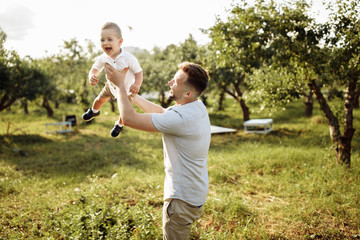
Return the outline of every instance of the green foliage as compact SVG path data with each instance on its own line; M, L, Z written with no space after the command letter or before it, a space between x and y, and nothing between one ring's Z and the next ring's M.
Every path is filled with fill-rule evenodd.
M0 86L0 100L1 98L0 111L1 111L9 107L17 100L22 99L26 99L32 101L37 97L43 94L47 91L51 91L55 87L50 82L45 73L38 69L35 63L30 59L20 59L20 58L15 51L9 52L5 50L1 50L3 54L1 55L0 60L0 75L1 79Z
M307 85L302 80L299 85L295 83L295 78L303 80L304 74L297 76L304 69L309 69L306 75L311 75L315 71L310 67L304 66L310 62L315 62L314 66L322 66L314 55L319 49L318 45L323 34L314 23L313 19L309 18L305 13L309 6L303 1L294 1L289 4L277 4L273 1L263 1L259 0L253 5L249 6L246 1L241 1L231 9L231 13L226 22L218 18L215 25L208 30L209 35L212 40L209 45L208 58L207 62L212 80L216 82L217 88L229 94L238 101L243 109L244 119L248 118L244 104L244 96L248 90L262 90L251 100L256 100L265 106L271 106L280 105L287 102L291 99L296 99L306 91ZM288 82L283 86L287 80L278 73L287 71L288 75L292 75ZM261 85L264 74L268 74L265 82ZM282 86L282 90L278 89L275 85ZM260 92L264 96L257 96Z
M97 94L101 89L104 83L105 82L99 82L98 86L92 88L88 81L88 73L99 52L94 51L93 43L88 42L87 50L85 51L84 47L80 45L76 39L72 39L69 41L64 41L64 45L60 53L50 57L48 59L44 59L45 64L49 64L48 67L52 74L59 90L59 94L56 96L58 101L62 100L64 102L76 102L85 108L89 107Z
M360 5L358 1L350 0L345 0L337 2L337 12L333 12L330 24L331 32L334 34L329 35L327 39L333 52L330 64L331 71L335 72L338 78L337 80L342 83L345 84L351 81L358 81L360 77L360 30L360 19L359 15L360 9Z
M309 18L306 14L307 4L302 1L298 1L290 7L290 5L277 5L273 2L257 1L254 6L247 6L247 2L243 1L233 8L227 22L218 21L216 25L209 30L212 41L209 48L214 52L210 62L213 77L220 87L226 89L232 96L236 96L235 91L230 91L232 87L240 89L249 86L256 91L261 89L264 96L259 96L259 102L269 106L288 102L291 98L296 99L305 92L306 87L303 66L304 62L316 61L314 54L319 47L321 31L317 29L313 19ZM318 61L312 65L322 66ZM226 73L234 73L230 76L224 74L224 68ZM276 90L277 86L282 86L282 90ZM309 73L312 69L307 66ZM267 80L263 82L265 75ZM248 77L252 80L247 81Z
M98 183L99 181L98 177L88 179L93 185L86 195L78 195L76 199L72 200L69 204L64 205L62 209L57 216L52 216L53 219L47 223L54 233L64 238L89 239L158 239L161 234L155 222L155 218L152 213L153 209L147 204L148 199L143 199L138 203L133 202L123 203L117 199L109 197L104 203L104 194L111 194L102 183Z
M302 68L297 68L297 72L295 74L294 71L290 72L285 68L274 69L270 67L264 67L254 72L254 74L249 77L248 82L250 86L249 98L253 101L259 103L260 110L267 109L273 111L277 111L282 108L288 103L300 98L305 94L304 90L306 87L306 81L300 78L305 74L301 73Z
M141 88L141 92L150 92L159 93L159 102L164 107L168 106L170 102L167 98L166 93L169 89L168 83L174 76L177 70L177 66L182 62L186 61L200 64L204 55L204 49L199 47L191 34L185 41L178 46L171 44L164 49L154 48L151 54L147 52L140 54L136 54L142 67L144 75L144 80Z
M337 12L333 13L331 22L320 25L307 15L308 5L305 1L293 1L289 4L276 5L274 1L265 1L259 0L252 6L248 6L245 0L234 6L226 22L218 19L215 25L208 30L209 35L212 41L209 45L208 59L207 63L210 69L210 76L217 84L220 94L227 93L239 102L243 110L243 120L249 120L249 110L245 104L246 94L249 84L252 91L249 96L260 104L260 109L267 107L274 109L302 96L306 97L307 114L310 105L312 108L312 96L314 92L328 121L332 128L331 137L340 162L350 165L350 157L351 141L354 133L352 112L357 90L360 77L359 30L359 1L347 0L336 2ZM346 88L345 103L341 111L334 111L323 96L321 90L324 86L330 88L338 87L342 89ZM344 135L341 134L339 125L340 119L344 119Z
M2 51L4 50L4 45L6 41L7 36L5 32L3 31L1 27L0 28L0 51ZM0 52L2 53L4 52Z
M231 13L226 22L218 18L216 24L206 31L211 39L211 43L207 46L208 50L206 62L211 78L216 84L218 88L234 97L238 101L242 100L242 95L246 89L245 78L251 74L254 69L259 69L269 56L269 48L265 47L270 40L272 33L268 31L269 24L266 15L275 11L274 3L264 5L260 1L256 7L246 7L245 1L241 1L243 5L237 4L231 11Z

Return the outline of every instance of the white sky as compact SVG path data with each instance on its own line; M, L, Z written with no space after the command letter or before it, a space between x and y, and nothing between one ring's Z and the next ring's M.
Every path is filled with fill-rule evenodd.
M118 23L123 33L124 47L133 46L150 50L155 46L163 48L170 44L177 44L183 42L191 33L200 45L208 41L207 36L201 33L200 28L207 29L215 24L215 20L218 15L223 18L227 15L225 10L231 8L232 0L129 0L125 1L121 0L30 0L0 0L0 26L7 35L7 40L5 44L6 49L17 51L21 57L28 55L34 58L40 58L46 55L59 52L64 40L76 39L85 47L85 39L90 39L100 49L99 41L100 29L104 23L110 21ZM320 7L322 2L318 0L313 2L317 11L323 11ZM128 26L132 27L131 31Z

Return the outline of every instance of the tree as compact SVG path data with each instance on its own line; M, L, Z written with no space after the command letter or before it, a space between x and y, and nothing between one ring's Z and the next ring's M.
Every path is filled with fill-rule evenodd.
M13 100L7 93L6 95L6 91L8 87L10 79L10 72L6 62L8 62L7 57L8 54L3 45L4 45L5 42L7 37L5 33L0 29L0 80L1 78L0 85L0 98L1 96L0 105L0 111L10 106L16 99Z
M31 59L21 59L15 51L8 51L2 47L6 39L6 34L0 30L0 43L1 41L0 49L1 53L0 58L0 75L1 79L0 84L0 112L7 108L11 106L16 100L22 100L24 101L29 100L33 100L42 93L42 87L47 85L46 77L45 74L34 65L33 64Z
M311 116L313 107L313 91L308 82L309 78L315 78L324 72L324 67L326 64L328 51L321 47L321 42L327 32L327 28L315 23L315 20L306 15L309 5L303 1L297 1L289 5L282 5L280 13L271 21L275 24L270 28L274 35L269 45L272 50L271 60L263 67L255 71L255 73L248 82L252 91L252 98L260 102L262 108L275 109L283 106L292 101L301 97L305 97L305 116Z
M305 97L306 115L311 115L313 106L312 91L306 84L297 84L306 76L299 76L298 73L306 71L299 71L298 68L307 69L309 64L314 68L321 68L325 59L314 57L320 50L319 43L326 31L321 30L317 31L315 20L306 15L309 5L303 0L290 2L289 4L276 5L273 1L257 0L254 6L248 7L245 2L233 8L227 22L218 21L216 25L209 30L212 41L210 45L211 53L209 59L212 79L217 82L219 87L232 96L239 102L243 110L244 121L249 118L249 112L243 96L250 84L251 90L257 91L254 86L258 87L264 93L257 96L257 100L262 102L264 106L277 106L276 95L269 97L269 93L274 95L274 91L279 93L279 97L284 97L288 100L294 98ZM296 90L292 89L288 91L284 88L280 89L270 89L269 86L279 86L276 82L281 75L276 74L285 73L292 75L292 80L287 84L293 83ZM256 79L251 75L259 70L266 79L267 86L264 86L264 78L259 78L256 84ZM222 79L220 75L224 75L224 71L228 71L226 79ZM273 70L272 79L268 76L264 75ZM315 74L321 69L312 69L310 73ZM271 103L266 99L274 99ZM275 84L268 84L272 80ZM259 76L259 72L254 75Z
M8 59L6 72L4 73L8 76L7 80L6 78L1 82L0 91L1 100L0 107L0 111L5 109L12 105L15 101L20 99L33 101L33 100L42 93L43 86L47 86L47 83L45 74L34 66L32 64L29 60L21 60L17 54L12 53ZM0 65L5 66L1 62Z
M56 86L56 82L54 80L53 73L51 70L51 66L54 64L49 64L49 62L42 60L44 59L40 59L38 60L32 60L32 64L37 67L37 69L43 73L44 79L44 84L39 88L40 96L42 99L42 106L46 109L48 118L49 117L53 117L54 113L54 111L52 107L51 108L50 100L56 99L57 94L58 96L59 90Z
M328 45L331 51L331 58L329 62L329 72L336 76L336 82L344 87L346 91L343 109L344 124L343 127L343 135L341 133L339 117L336 116L321 92L319 87L319 83L314 79L310 79L310 84L320 104L321 108L329 122L330 131L330 135L335 151L338 163L342 163L350 167L351 163L351 143L355 130L353 127L353 114L354 102L356 95L356 88L359 87L360 71L360 19L359 15L360 9L359 1L349 0L337 1L337 12L332 13L332 20L330 24L331 31L327 39Z
M159 94L158 99L161 106L166 107L169 105L170 101L167 100L167 94L168 88L167 83L175 73L176 69L174 66L176 66L175 62L177 51L175 45L169 45L163 50L157 47L153 48L152 53L147 53L143 55L141 59L139 59L142 69L143 69L144 79L141 89L141 92L157 93Z
M272 101L272 104L282 103L293 100L292 98L300 95L306 85L315 95L320 105L321 109L328 120L330 131L330 136L335 150L337 161L350 167L351 159L351 141L353 137L355 129L353 127L353 109L359 84L360 72L359 55L360 57L360 42L359 3L351 0L337 1L337 11L333 12L331 20L328 24L321 25L309 24L297 26L294 40L291 40L295 48L288 51L290 58L284 58L289 59L288 63L283 64L277 54L273 55L279 64L262 69L254 75L250 83L253 88L262 92L257 92L257 96L260 96L266 102ZM341 97L339 101L343 100L343 114L339 115L336 109L330 105L331 98L327 99L321 90L325 85L329 90L335 86L340 89ZM342 117L344 119L343 126L344 132L342 135L340 126ZM286 48L286 44L282 44L281 47L276 47L282 49ZM345 98L342 97L342 90L346 91ZM284 73L287 77L281 77Z
M177 65L184 61L194 62L200 64L203 58L204 50L199 47L191 35L185 41L178 46L173 44L169 45L164 49L156 48L153 49L152 53L146 52L137 55L142 67L145 78L141 90L143 92L155 92L159 93L159 101L162 107L168 107L172 100L168 98L167 91L169 90L168 83L177 71Z
M53 64L51 69L57 86L62 92L60 96L67 101L75 101L83 106L85 110L90 104L96 96L98 87L90 88L88 80L88 73L93 63L95 57L99 55L100 51L94 51L94 46L92 42L88 41L88 45L86 51L75 38L68 41L64 41L64 45L58 54L54 55L49 60ZM98 85L101 85L100 80ZM75 99L71 98L75 97Z
M226 23L217 17L216 25L207 30L212 42L208 45L209 52L207 64L210 72L211 79L217 83L218 87L231 96L238 102L243 112L243 121L250 120L250 110L245 102L244 93L247 89L246 78L250 76L255 69L259 69L263 64L271 59L273 49L269 45L274 38L274 34L271 29L275 23L274 20L278 14L275 3L272 0L268 5L263 1L257 0L255 6L247 7L246 1L242 1L232 9Z
M294 84L294 88L290 87L289 96L293 98L305 97L305 116L311 116L313 109L313 90L309 85L307 81L309 77L315 77L324 71L324 66L326 63L326 49L322 48L321 42L327 32L327 28L315 22L315 20L307 15L310 6L305 0L299 0L288 3L291 5L283 5L281 8L281 14L279 15L278 26L274 26L278 34L277 38L282 40L276 40L273 46L276 50L272 62L272 66L276 68L285 68L294 75L296 79L290 78L289 82ZM303 87L301 88L297 82L301 82Z

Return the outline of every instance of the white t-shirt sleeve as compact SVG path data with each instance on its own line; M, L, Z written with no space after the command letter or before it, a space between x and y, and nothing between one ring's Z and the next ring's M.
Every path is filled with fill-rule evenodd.
M134 74L141 72L142 72L142 69L136 57L132 55L130 55L129 60L129 70Z
M155 113L151 114L151 118L154 125L157 130L162 133L177 135L182 135L184 132L185 126L185 122L183 118L180 113L179 114L176 110L170 109L163 113Z
M98 71L99 72L101 72L103 69L105 65L105 61L102 55L98 57L97 57L92 67L92 69L94 69Z

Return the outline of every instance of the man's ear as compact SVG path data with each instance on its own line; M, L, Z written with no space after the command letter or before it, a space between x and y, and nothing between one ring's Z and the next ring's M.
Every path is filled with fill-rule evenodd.
M193 91L190 90L186 92L185 95L186 98L192 98L193 96Z

